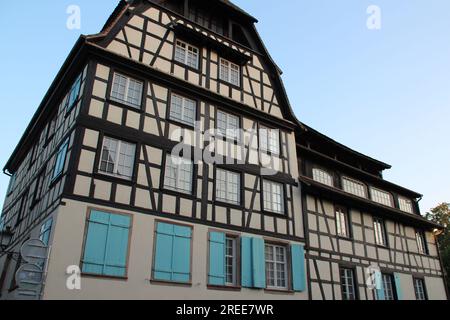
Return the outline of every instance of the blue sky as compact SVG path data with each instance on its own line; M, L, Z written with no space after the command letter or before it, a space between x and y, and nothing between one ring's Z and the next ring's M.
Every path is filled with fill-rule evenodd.
M386 179L425 194L420 206L424 212L441 202L450 201L450 155L448 125L450 118L450 18L450 0L287 0L279 1L257 0L235 0L234 2L259 19L258 29L274 59L284 72L283 79L292 105L298 118L305 123L338 141L361 152L392 165L393 169L384 172ZM0 89L2 135L0 139L0 166L5 164L53 79L79 35L97 33L117 4L117 0L75 0L71 1L41 0L37 1L10 1L3 3L0 13L0 33L3 44L0 53ZM81 7L81 30L68 30L66 9L71 3ZM381 30L370 30L365 26L369 16L366 12L369 5L377 5L381 10ZM3 175L0 179L0 202L3 201L9 178Z

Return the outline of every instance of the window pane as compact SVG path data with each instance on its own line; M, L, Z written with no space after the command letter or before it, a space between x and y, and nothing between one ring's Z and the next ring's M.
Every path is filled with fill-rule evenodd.
M167 156L166 165L165 180L164 184L165 188L171 189L177 191L187 193L192 193L192 185L193 165L192 161L183 159L179 157L174 157L169 155Z
M196 101L181 96L176 94L172 94L171 99L171 103L170 118L177 121L181 122L185 124L193 126L195 124L196 116Z
M361 183L344 177L342 180L343 184L343 190L347 192L355 195L361 197L366 198L365 186Z
M399 198L399 204L400 210L405 211L403 212L413 213L412 205L412 201L411 200L400 197Z
M216 176L216 196L217 200L227 202L227 203L238 204L240 203L240 174L232 172L223 170L218 168Z
M318 182L329 186L333 186L333 181L332 176L323 170L315 168L313 170L313 179Z
M383 205L392 207L393 206L390 194L386 192L375 188L371 188L371 192L372 200Z
M99 171L104 173L122 178L130 179L133 175L135 157L136 145L128 142L122 141L108 137L105 137L104 139L101 158L100 163Z
M270 288L276 288L287 289L287 269L286 248L281 246L266 244L265 248L266 270L267 286Z
M143 84L142 82L125 76L117 73L115 73L111 93L111 97L112 99L130 106L138 108L141 106L143 89Z

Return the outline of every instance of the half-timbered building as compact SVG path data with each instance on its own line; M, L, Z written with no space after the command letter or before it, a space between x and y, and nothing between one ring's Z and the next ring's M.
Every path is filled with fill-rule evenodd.
M21 245L29 239L40 239L49 247L40 299L250 299L446 299L444 276L432 230L440 227L420 217L417 193L383 180L381 172L390 166L346 148L296 120L281 80L281 72L267 51L255 27L256 19L227 0L139 0L120 2L99 34L80 37L57 76L5 167L11 177L1 218L1 231L9 240L0 256L0 299L20 298L21 284L16 282L15 273L24 262L19 253ZM366 284L366 269L378 265L383 285L372 291ZM81 289L68 283L77 275L80 271Z

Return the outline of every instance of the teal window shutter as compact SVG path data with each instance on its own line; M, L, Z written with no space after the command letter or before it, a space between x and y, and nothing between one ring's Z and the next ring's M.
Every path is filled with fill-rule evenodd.
M296 244L292 244L291 247L292 269L292 282L293 280L292 286L294 291L298 292L302 292L306 290L306 284L305 261L305 251L303 245Z
M181 282L189 282L191 277L191 234L192 230L188 227L174 226L174 235L173 258L173 270L172 281Z
M252 238L252 257L253 285L254 288L266 288L266 284L265 261L265 246L263 238Z
M64 169L66 158L68 148L69 140L68 138L61 146L57 154L52 179L54 180L59 177L62 173Z
M225 273L225 249L226 235L223 233L215 232L211 232L210 235L209 244L210 248L209 253L209 284L212 285L224 286L226 282Z
M396 291L398 301L399 300L403 300L403 297L401 285L401 281L400 274L396 273L395 272L394 276Z
M376 294L377 300L385 300L384 286L382 277L382 273L378 271L375 272L375 276Z
M71 91L70 91L68 100L67 105L67 109L70 110L74 107L75 103L78 99L81 88L81 83L82 81L81 76L80 74L71 88Z
M242 287L249 288L253 287L252 254L252 238L248 237L242 237L241 240L241 283Z
M191 249L192 228L163 223L157 223L156 244L154 270L154 279L162 281L185 282L189 282L191 277Z
M100 275L126 277L126 266L128 250L129 236L129 231L131 224L131 218L127 216L113 214L97 211L92 211L90 215L82 265L82 272Z

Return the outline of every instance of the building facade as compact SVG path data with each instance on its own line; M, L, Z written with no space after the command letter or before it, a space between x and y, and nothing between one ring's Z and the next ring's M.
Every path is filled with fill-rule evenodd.
M440 228L421 217L418 205L419 194L383 180L381 172L390 166L346 148L296 120L281 80L281 72L269 55L255 27L257 20L228 1L175 0L159 1L121 1L99 34L80 37L49 90L5 168L11 178L1 218L2 234L11 236L0 257L0 299L16 299L21 287L13 277L23 262L18 253L25 240L39 238L50 248L41 298L46 299L349 299L446 299L445 280L433 231ZM81 288L71 286L68 280L78 267L81 273ZM372 268L378 285L372 290L365 282Z

